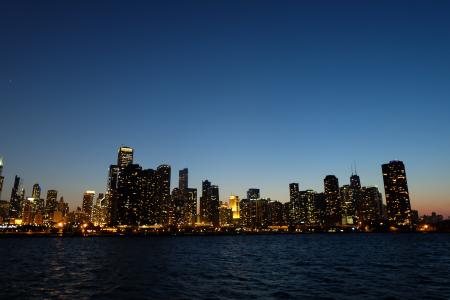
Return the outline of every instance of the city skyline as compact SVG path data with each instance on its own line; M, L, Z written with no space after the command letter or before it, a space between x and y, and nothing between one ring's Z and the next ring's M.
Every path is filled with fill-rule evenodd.
M402 161L394 160L381 164L381 174L383 181L383 186L371 185L362 184L357 170L356 165L351 167L351 175L347 177L348 181L343 180L339 181L339 178L332 174L328 174L324 176L322 188L316 189L309 187L303 187L298 181L293 183L288 183L288 199L275 199L261 193L261 188L251 187L244 188L246 192L241 195L234 193L227 195L219 194L219 185L212 185L207 176L202 179L200 189L195 186L189 188L188 181L188 168L179 169L174 171L170 165L164 164L160 164L156 170L151 170L136 163L134 159L136 150L132 147L121 145L118 150L117 165L110 165L106 181L106 188L97 190L84 190L81 201L74 203L72 209L74 210L78 207L85 211L85 207L86 195L90 195L88 198L93 208L95 195L97 192L99 200L105 194L111 193L110 186L111 180L115 181L118 179L111 179L122 169L130 165L132 170L148 172L157 172L162 168L168 168L168 177L167 196L171 198L178 198L172 193L180 191L195 190L196 204L199 216L203 216L202 201L205 191L212 187L217 189L216 195L220 198L220 203L226 203L234 197L251 200L264 199L286 203L295 201L295 195L300 196L302 192L307 192L322 193L326 195L331 195L332 202L327 205L334 209L326 213L332 215L339 211L339 220L341 208L339 206L345 197L346 189L350 188L355 189L371 189L372 187L376 189L376 193L380 192L380 204L386 205L389 201L386 196L387 189L391 192L398 193L397 189L392 190L392 182L399 181L395 177L400 173L400 180L404 180L405 186L400 185L400 189L406 190L407 200L407 205L398 210L408 214L410 220L412 210L418 211L419 215L424 216L433 213L437 213L433 210L427 211L422 211L418 209L410 203L409 188L406 182L405 167ZM9 201L15 197L26 199L30 196L35 199L39 199L42 192L47 191L47 200L44 202L47 208L50 196L53 200L53 206L56 207L57 203L57 194L61 195L61 202L64 197L57 190L53 189L44 190L41 185L37 182L33 184L31 192L27 192L25 184L20 176L16 175L14 182L14 187ZM393 179L388 179L389 168L394 168ZM132 180L136 180L131 177L125 181ZM390 214L388 209L387 216Z
M106 7L99 3L73 3L64 6L51 1L40 3L22 1L0 3L0 31L4 39L1 48L0 91L1 107L0 156L4 157L2 200L8 200L15 174L22 178L29 196L34 183L39 183L44 191L55 189L74 207L80 205L85 190L105 191L108 165L116 158L111 150L123 144L136 148L135 160L145 167L167 163L172 167L172 183L179 169L190 168L189 184L200 192L202 180L206 178L220 187L220 199L226 199L232 194L244 197L248 187L260 188L262 196L285 202L289 200L288 183L300 182L300 189L323 190L322 182L326 175L334 174L342 185L347 184L355 161L363 185L377 185L384 194L380 165L395 159L406 163L412 206L422 214L439 213L450 216L450 190L448 186L450 162L450 101L449 83L450 22L446 13L450 8L448 3L420 3L380 1L376 3L346 2L286 2L280 5L270 1L225 1L214 4L173 2L134 3L126 6L112 0Z

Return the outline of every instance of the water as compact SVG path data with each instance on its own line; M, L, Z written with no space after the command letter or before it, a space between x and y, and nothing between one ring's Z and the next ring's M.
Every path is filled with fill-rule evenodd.
M158 299L355 299L450 299L450 234L346 234L336 235L317 234L309 235L208 236L188 237L104 237L82 238L0 238L0 298L35 298Z

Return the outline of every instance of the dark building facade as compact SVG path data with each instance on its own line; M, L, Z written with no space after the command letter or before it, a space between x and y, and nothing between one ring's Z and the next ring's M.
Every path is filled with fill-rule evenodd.
M57 210L57 199L58 191L56 190L49 190L47 191L46 204L45 202L46 218L52 221L54 212Z
M326 225L331 226L339 225L341 221L340 208L339 189L339 185L338 178L333 175L327 175L324 180L324 191L326 198Z
M412 225L410 200L405 168L403 161L392 161L387 164L382 164L382 170L383 176L387 210L387 216L391 225L401 227L409 227Z
M14 180L14 184L12 189L9 208L9 217L12 218L19 218L21 214L22 201L20 193L21 183L21 178L16 175Z

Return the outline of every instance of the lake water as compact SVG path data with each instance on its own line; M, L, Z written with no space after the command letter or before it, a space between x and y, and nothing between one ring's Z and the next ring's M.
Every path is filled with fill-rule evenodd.
M330 234L296 235L278 235L159 237L121 237L63 238L35 237L0 238L0 299L42 298L155 299L378 299L450 299L450 234Z

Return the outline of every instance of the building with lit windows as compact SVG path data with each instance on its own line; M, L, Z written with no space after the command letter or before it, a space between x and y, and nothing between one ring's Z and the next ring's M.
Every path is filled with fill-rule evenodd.
M411 214L411 208L406 173L404 163L401 161L393 161L382 165L382 170L386 200L387 212L387 216L389 221L392 226L401 227L409 227L412 225Z

